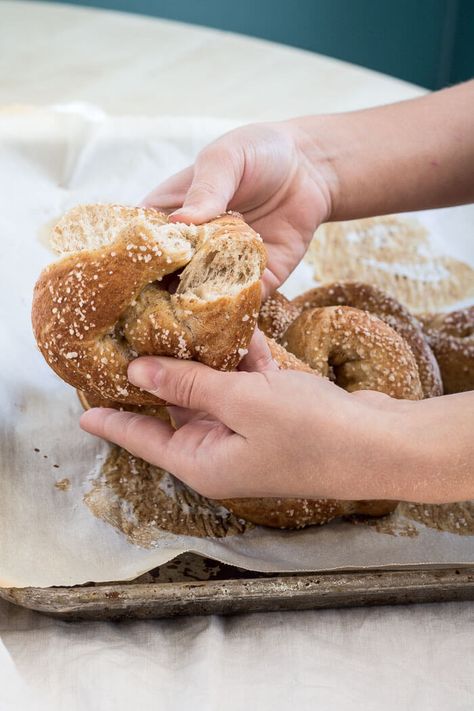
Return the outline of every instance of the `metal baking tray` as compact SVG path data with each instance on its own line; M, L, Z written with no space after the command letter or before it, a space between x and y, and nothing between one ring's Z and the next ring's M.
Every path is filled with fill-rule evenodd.
M294 574L261 574L236 568L187 554L130 582L90 584L70 587L30 588L0 588L0 596L12 603L64 620L117 620L127 618L139 619L208 614L232 614L253 612L334 608L466 600L474 600L474 567L337 572ZM197 558L199 574L195 573Z

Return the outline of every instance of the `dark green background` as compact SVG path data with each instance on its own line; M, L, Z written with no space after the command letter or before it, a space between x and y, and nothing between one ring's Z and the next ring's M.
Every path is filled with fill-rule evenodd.
M59 0L68 3L128 11L204 25L255 36L319 52L384 72L433 89L469 78L474 75L474 0L81 0Z

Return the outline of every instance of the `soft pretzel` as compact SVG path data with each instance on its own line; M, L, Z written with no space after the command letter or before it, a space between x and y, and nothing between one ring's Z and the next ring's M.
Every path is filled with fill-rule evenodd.
M113 401L137 405L157 405L160 399L131 385L127 377L127 365L137 355L163 355L196 359L217 369L233 370L245 352L254 329L260 304L260 278L265 265L265 251L260 237L235 213L225 214L202 226L170 223L166 215L155 210L111 205L89 205L71 209L54 227L51 242L62 257L44 270L35 287L32 312L33 327L38 345L47 362L62 379L79 389ZM167 278L178 273L180 281L174 294L167 290Z
M305 309L292 323L284 336L285 347L267 337L272 355L281 369L293 369L331 378L340 386L349 391L365 389L376 390L397 398L416 400L424 397L416 361L408 344L397 332L376 316L367 312L344 305ZM223 504L237 516L257 524L281 528L301 528L308 525L322 525L335 518L352 514L379 516L392 512L397 506L397 501L347 501L323 499L279 498L243 498L223 500Z
M427 314L420 317L425 333L439 365L443 382L445 394L474 390L474 305L466 308L443 314Z
M274 303L270 307L262 306L262 311L271 314L276 314L272 318L260 319L259 324L267 335L275 337L285 344L284 329L280 328L280 324L295 320L295 313L300 314L307 309L332 306L350 306L373 314L397 332L408 344L415 358L423 390L424 397L431 397L443 394L442 383L438 365L417 319L398 301L377 287L359 282L337 282L318 287L308 291L290 302L279 294L277 298L271 297Z

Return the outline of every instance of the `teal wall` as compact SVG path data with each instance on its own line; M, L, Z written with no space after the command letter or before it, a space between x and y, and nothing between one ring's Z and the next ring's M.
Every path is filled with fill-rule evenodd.
M456 39L453 55L454 78L458 81L474 77L474 0L463 0L460 4L457 26Z
M255 36L319 52L384 72L429 88L437 88L474 76L474 0L81 0L59 0L64 2L134 12L209 26Z

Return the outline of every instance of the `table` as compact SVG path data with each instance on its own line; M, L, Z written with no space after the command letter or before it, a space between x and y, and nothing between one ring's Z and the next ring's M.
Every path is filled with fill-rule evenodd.
M284 709L290 702L297 709L323 708L376 710L409 708L458 711L474 707L474 605L468 603L364 609L257 614L232 617L199 617L151 622L99 623L61 623L1 602L0 613L0 708L97 709L206 709ZM417 96L423 90L400 81L331 59L262 41L168 21L45 3L0 2L0 108L15 104L61 104L76 102L96 105L111 114L212 116L243 121L277 119L305 113L342 111Z
M113 114L132 114L205 115L246 120L271 120L309 113L341 111L418 96L422 90L407 83L333 59L264 41L189 25L127 14L45 3L4 2L0 3L0 105L12 103L56 104L74 101L90 102Z

